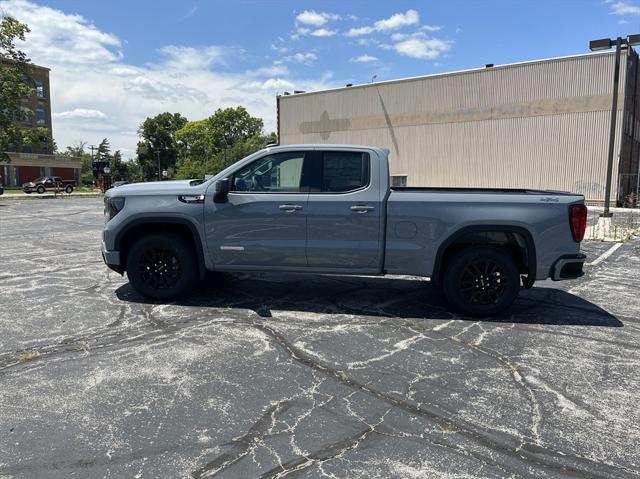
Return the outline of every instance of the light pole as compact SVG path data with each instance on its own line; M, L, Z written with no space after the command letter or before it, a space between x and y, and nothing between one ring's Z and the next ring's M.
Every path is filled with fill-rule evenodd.
M602 39L590 41L589 46L591 51L607 50L611 48L615 45L615 64L614 69L613 92L610 127L610 131L607 168L605 194L604 212L599 216L609 218L613 215L610 211L611 181L613 166L617 112L620 60L621 50L629 48L630 46L640 44L640 34L636 35L631 35L625 38L619 37L615 39Z
M155 149L156 155L157 155L158 169L158 181L161 181L161 171L160 156L160 152L164 150L162 149Z

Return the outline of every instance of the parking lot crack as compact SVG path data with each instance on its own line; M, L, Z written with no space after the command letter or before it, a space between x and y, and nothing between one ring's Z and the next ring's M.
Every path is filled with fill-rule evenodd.
M456 433L515 461L524 461L527 467L533 466L557 473L562 472L565 476L580 478L587 477L604 479L625 469L613 464L606 464L572 453L551 449L534 442L502 432L481 429L459 418L453 419L443 410L434 404L428 403L415 404L377 390L356 380L342 370L323 364L309 356L289 342L283 335L263 322L253 322L252 325L269 336L296 362L321 373L350 388L360 391L407 413L427 419L437 424L446 433ZM531 390L533 415L532 426L534 437L539 440L538 426L540 419L540 413L537 401ZM525 389L532 389L526 385L517 369L509 366L508 362L504 365L512 370L514 378ZM469 345L479 350L481 346ZM480 351L486 355L490 352Z

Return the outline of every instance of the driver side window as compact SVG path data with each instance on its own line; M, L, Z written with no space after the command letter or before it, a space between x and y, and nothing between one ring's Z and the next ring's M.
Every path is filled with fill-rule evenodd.
M259 159L246 166L233 175L231 191L236 192L300 192L305 152L287 152L269 155Z

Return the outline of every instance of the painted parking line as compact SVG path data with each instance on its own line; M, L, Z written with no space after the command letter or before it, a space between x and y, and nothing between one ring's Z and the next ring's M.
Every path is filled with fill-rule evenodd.
M622 246L622 243L616 243L610 248L599 256L597 259L592 262L588 263L586 263L586 265L591 266L595 266L597 265L609 257L621 246Z

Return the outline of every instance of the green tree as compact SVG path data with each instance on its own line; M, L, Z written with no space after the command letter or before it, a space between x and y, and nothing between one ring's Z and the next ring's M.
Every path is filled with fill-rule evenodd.
M90 185L93 183L94 179L92 168L92 159L90 154L85 149L87 142L83 141L79 141L67 147L65 151L61 153L61 155L70 157L79 158L81 159L80 183L84 185Z
M189 122L182 128L175 133L178 144L179 157L176 174L177 178L196 178L201 177L205 174L215 174L234 162L262 148L276 139L274 134L266 135L262 134L263 124L262 119L251 116L244 107L219 109L211 116L205 119Z
M110 162L112 157L110 153L111 148L109 140L105 137L101 142L98 147L96 160L106 162Z
M22 107L22 100L35 92L34 83L30 76L30 62L25 53L15 47L15 40L24 41L26 34L30 31L28 26L9 16L3 16L0 21L0 160L10 161L6 151L17 150L28 145L37 151L41 151L45 139L52 143L48 130L43 128L26 128L21 126L23 121L28 121L33 115L32 111Z
M112 156L111 155L110 166L112 177L114 181L124 180L128 181L132 181L131 174L129 168L131 161L127 161L123 160L121 154L120 150L116 150Z
M176 132L186 125L187 119L178 113L165 112L153 117L149 117L139 126L138 133L141 139L137 146L137 162L144 179L150 180L158 177L158 159L160 163L160 171L165 170L171 171L175 170L175 166L178 155L178 145L176 141Z

